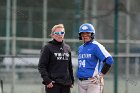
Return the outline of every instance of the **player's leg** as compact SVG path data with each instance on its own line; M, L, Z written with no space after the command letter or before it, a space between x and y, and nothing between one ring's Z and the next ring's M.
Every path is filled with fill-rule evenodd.
M103 86L102 86L95 84L90 84L88 88L87 93L102 93L103 89Z
M78 80L78 93L87 93L87 89L88 83L84 80L82 81Z
M93 82L89 81L90 82L88 88L87 93L103 93L103 91L104 81L102 79L101 81L95 84Z

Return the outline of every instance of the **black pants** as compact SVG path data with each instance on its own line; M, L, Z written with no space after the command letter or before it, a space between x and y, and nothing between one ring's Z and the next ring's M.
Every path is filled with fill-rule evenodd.
M58 84L55 83L53 87L54 88L47 88L47 86L45 86L46 93L70 93L70 86L66 86Z

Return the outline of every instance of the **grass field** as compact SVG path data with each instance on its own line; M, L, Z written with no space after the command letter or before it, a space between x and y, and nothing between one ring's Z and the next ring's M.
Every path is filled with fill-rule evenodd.
M41 84L16 84L15 87L15 92L13 93L45 93L44 90L44 86ZM125 80L127 81L119 79L118 86L118 93L125 93L125 82L128 82L128 87L129 85L128 90L129 92L127 93L132 93L136 92L134 93L139 93L140 84L140 80ZM114 83L113 85L113 80L105 80L105 82L104 93L111 93L115 92L113 91L114 87L113 89ZM11 93L11 84L4 84L4 93ZM75 84L75 85L71 90L72 92L70 93L78 93L77 84Z

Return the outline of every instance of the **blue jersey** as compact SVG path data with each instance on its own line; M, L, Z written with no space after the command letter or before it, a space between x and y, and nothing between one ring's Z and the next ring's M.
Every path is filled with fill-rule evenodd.
M104 46L99 43L96 41L90 41L92 42L88 42L80 46L78 52L78 62L77 77L80 78L88 78L93 77L101 72L102 66L103 66L103 62L107 57L111 57L112 59L112 57L104 47ZM113 63L111 62L107 64L111 65Z

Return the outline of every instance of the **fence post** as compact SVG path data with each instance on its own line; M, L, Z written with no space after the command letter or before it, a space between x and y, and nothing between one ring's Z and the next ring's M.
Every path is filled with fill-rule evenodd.
M135 76L137 79L139 72L138 74L139 70L139 61L140 61L138 57L135 59Z

